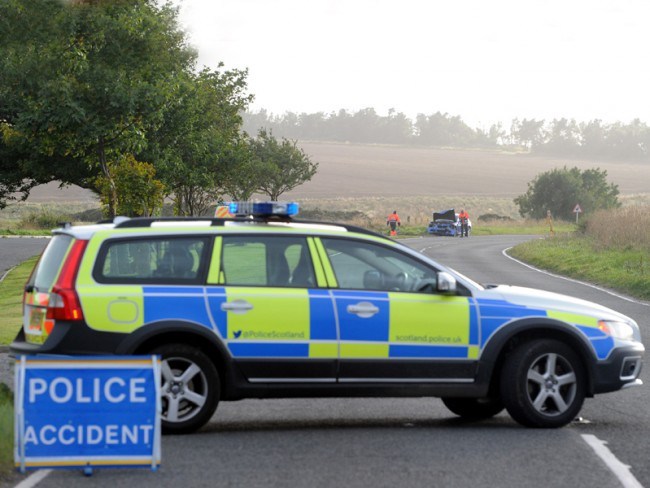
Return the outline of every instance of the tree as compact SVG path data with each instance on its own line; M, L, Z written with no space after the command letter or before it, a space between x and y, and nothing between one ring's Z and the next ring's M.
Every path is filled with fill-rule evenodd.
M538 147L543 143L544 139L543 129L544 125L544 120L538 121L534 119L524 119L521 121L514 119L511 126L511 132L514 142L518 143L529 149Z
M574 206L579 203L584 212L592 212L599 209L615 208L619 206L618 196L619 192L617 185L607 183L607 172L598 168L581 171L577 166L568 170L565 166L563 169L556 169L537 175L528 185L528 189L526 193L515 198L514 202L518 205L520 214L525 217L544 218L549 209L556 218L568 220L572 219Z
M179 97L173 103L173 109L166 112L163 122L149 136L149 146L143 153L143 159L159 161L156 165L161 179L170 188L176 215L204 215L210 206L222 198L226 177L234 157L240 155L241 114L253 97L245 94L247 72L238 70L223 71L221 63L216 70L205 69L197 74L185 74L179 88Z
M155 178L156 174L155 168L149 163L137 161L132 155L124 155L116 163L109 162L108 166L111 177L111 181L104 175L100 175L95 185L99 189L101 200L105 209L105 214L110 215L110 209L112 194L115 190L119 196L115 210L117 214L131 217L138 216L150 217L161 212L166 191L164 184Z
M25 195L33 184L56 180L98 190L94 185L102 173L111 190L109 196L110 214L116 213L117 197L109 163L124 154L136 154L147 146L147 131L159 124L170 103L176 99L179 74L191 71L197 58L194 51L188 48L184 32L178 28L176 9L168 5L159 6L155 0L112 1L90 0L64 3L52 0L6 0L0 7L0 119L13 133L12 138L3 140L3 152L9 152L19 163L11 181L26 179ZM0 194L0 201L8 195Z
M575 156L579 154L581 149L581 137L580 128L576 121L572 119L561 118L563 119L555 119L551 122L549 131L546 135L546 140L543 144L539 145L535 148L538 152L542 152L548 154L553 154L565 156Z
M252 140L246 135L242 135L235 144L232 144L223 156L223 172L221 180L221 186L225 194L229 195L234 201L243 201L250 200L253 194L258 191L266 177L266 168L264 164L260 164L260 161L254 158L251 148Z
M264 173L264 178L260 185L259 190L270 197L274 201L278 199L282 193L286 192L310 180L317 172L318 164L311 161L302 149L297 147L297 142L283 138L280 143L270 132L260 128L256 139L252 139L250 144L252 155L257 164L261 165Z

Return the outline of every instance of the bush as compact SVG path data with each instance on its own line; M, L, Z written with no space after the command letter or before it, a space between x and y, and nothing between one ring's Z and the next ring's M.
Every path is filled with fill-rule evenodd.
M513 221L515 220L508 216L504 216L497 214L493 213L489 213L487 214L483 214L479 216L477 220L480 221L496 221L511 222L515 222Z
M598 168L582 170L576 167L569 169L565 167L538 174L528 185L528 189L526 193L515 198L514 203L518 205L521 216L540 219L545 218L549 210L555 219L571 220L575 218L573 211L576 204L580 204L583 211L588 214L601 209L608 209L620 207L618 199L619 191L617 185L607 183L607 171L602 171Z
M69 215L51 211L47 209L43 209L39 211L29 213L21 219L20 226L24 229L46 229L48 230L60 227L62 222L70 222L74 219Z
M611 210L598 211L580 223L580 229L602 248L626 250L624 249L650 250L650 206L635 206Z

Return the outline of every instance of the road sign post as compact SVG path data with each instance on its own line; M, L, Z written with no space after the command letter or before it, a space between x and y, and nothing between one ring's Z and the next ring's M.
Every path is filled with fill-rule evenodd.
M155 471L160 464L160 363L156 356L147 357L135 356L91 358L20 356L17 361L15 384L15 465L23 473L27 469L50 468L81 468L91 473L93 467L149 467Z
M583 211L582 210L579 204L576 204L573 210L573 211L576 215L576 226L578 223L579 214Z

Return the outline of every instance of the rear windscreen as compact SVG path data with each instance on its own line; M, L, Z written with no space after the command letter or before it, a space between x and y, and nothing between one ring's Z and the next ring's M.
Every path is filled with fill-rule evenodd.
M40 259L32 275L28 284L33 286L39 291L44 292L50 289L56 280L59 270L62 265L67 252L73 239L70 235L55 235L51 240Z

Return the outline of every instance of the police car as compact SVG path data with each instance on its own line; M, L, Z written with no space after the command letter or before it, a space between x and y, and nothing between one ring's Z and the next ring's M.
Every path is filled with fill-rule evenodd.
M309 397L439 397L454 414L475 419L492 417L505 408L516 421L530 427L561 427L576 417L586 397L638 385L644 350L638 326L632 319L600 305L552 293L508 286L483 286L389 238L353 226L294 220L297 204L231 204L232 218L207 219L117 218L114 222L58 228L25 286L23 326L10 348L14 354L105 355L158 354L162 359L163 430L168 433L186 433L200 428L211 418L219 402L251 398Z

